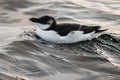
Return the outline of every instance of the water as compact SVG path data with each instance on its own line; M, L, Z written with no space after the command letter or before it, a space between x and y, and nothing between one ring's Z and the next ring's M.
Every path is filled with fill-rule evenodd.
M109 1L103 0L59 0L61 1L55 0L0 0L0 80L36 80L120 80L120 0L107 0ZM77 23L91 25L98 25L102 26L103 29L109 29L105 34L100 36L96 39L94 39L90 41L86 41L73 44L55 44L46 42L40 39L38 41L34 35L34 29L36 29L36 27L30 23L28 19L34 16L35 17L40 17L44 15L49 15L55 17L58 23L67 23L65 22L72 23Z

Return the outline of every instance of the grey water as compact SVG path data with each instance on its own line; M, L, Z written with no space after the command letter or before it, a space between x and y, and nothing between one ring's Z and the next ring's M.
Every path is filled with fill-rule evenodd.
M120 80L120 0L0 0L0 80ZM98 25L102 27L104 29L108 29L108 31L104 34L95 39L94 39L90 41L85 41L72 44L56 44L47 42L41 39L37 39L34 35L34 31L36 28L34 25L29 22L29 18L34 17L40 17L44 15L49 15L54 17L57 21L57 23L76 23L88 25Z

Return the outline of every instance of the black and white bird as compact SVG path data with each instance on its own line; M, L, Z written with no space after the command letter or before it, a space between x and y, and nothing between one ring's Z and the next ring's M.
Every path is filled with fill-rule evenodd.
M97 37L100 33L105 31L108 29L100 30L101 27L99 26L90 26L78 24L71 24L69 23L57 24L55 19L53 17L49 16L45 15L47 16L43 16L39 18L30 18L29 20L34 23L38 26L35 32L36 32L37 35L46 41L56 43L74 43L87 40L90 40Z

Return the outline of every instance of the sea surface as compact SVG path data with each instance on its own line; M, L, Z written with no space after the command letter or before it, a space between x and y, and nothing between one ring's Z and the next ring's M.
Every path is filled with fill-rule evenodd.
M120 80L120 0L0 0L0 80ZM29 18L34 17L40 17L44 15L49 15L54 17L57 21L57 23L76 23L88 25L98 25L102 27L104 29L108 29L105 33L97 38L90 41L86 41L80 42L73 44L56 44L47 42L39 38L39 40L35 35L34 31L36 28L36 26L30 23Z

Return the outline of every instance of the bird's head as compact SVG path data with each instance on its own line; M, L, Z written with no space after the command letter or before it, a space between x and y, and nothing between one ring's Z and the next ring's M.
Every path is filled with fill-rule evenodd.
M43 16L39 18L33 18L35 17L28 19L35 24L37 24L38 25L40 29L45 30L51 27L51 26L56 24L56 22L54 18L50 16Z

